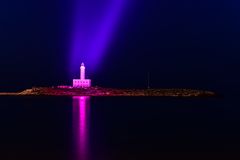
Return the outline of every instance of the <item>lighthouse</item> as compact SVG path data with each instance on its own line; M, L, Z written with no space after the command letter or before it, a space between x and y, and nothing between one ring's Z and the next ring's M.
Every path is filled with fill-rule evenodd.
M91 87L91 80L89 79L85 79L85 66L83 62L80 67L80 79L73 79L73 88L84 88Z
M85 68L84 63L82 63L80 69L80 79L83 80L85 79Z

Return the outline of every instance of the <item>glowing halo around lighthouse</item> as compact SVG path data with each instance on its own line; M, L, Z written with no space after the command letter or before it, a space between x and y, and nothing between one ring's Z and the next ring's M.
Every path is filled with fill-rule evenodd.
M73 88L84 88L91 87L91 80L89 79L85 79L85 67L83 62L80 67L80 79L73 79Z

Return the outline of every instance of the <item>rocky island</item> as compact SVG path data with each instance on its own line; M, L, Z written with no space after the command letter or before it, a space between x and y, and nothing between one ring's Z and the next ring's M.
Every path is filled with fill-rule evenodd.
M0 93L1 96L148 96L169 97L209 97L216 96L215 92L199 90L187 89L118 89L112 88L94 87L84 88L52 87L32 87L34 88L24 90L24 91L12 93Z
M78 79L73 79L73 85L71 86L65 86L65 85L53 87L32 87L31 89L27 89L19 92L11 93L0 93L0 96L148 96L169 97L207 97L216 96L215 92L199 90L187 89L123 89L111 88L97 87L93 87L91 84L91 79L86 79L85 76L85 66L83 62L80 67L80 78Z

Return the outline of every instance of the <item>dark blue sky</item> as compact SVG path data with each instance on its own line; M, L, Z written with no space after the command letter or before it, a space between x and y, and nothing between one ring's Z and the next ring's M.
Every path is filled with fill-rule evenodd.
M149 71L151 76L151 83L152 87L182 87L186 88L190 87L216 90L222 92L226 89L231 90L235 90L239 88L240 48L240 2L236 1L231 1L187 0L183 1L175 0L133 0L126 10L118 29L100 66L98 71L89 73L89 76L93 79L93 83L100 86L123 87L146 87L147 72ZM17 0L0 1L0 18L1 22L0 29L0 91L21 89L33 86L45 86L63 84L71 84L71 78L68 73L69 45L69 36L71 29L71 10L73 1L61 0L25 0L21 1Z

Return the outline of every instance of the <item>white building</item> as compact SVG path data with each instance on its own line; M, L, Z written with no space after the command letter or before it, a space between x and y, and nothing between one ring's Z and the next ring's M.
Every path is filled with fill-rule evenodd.
M73 88L84 88L91 87L91 80L89 79L85 79L85 68L84 63L82 63L80 69L80 79L73 79Z

